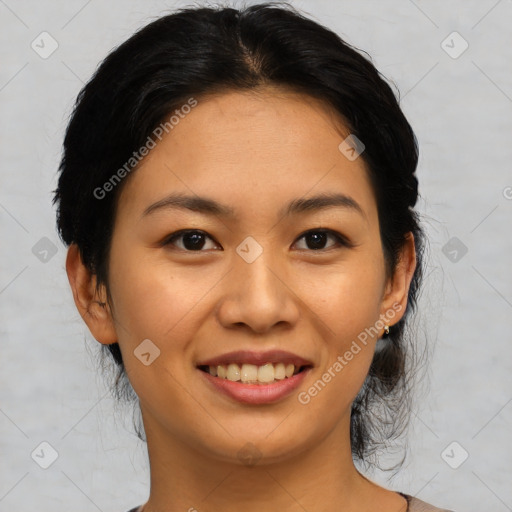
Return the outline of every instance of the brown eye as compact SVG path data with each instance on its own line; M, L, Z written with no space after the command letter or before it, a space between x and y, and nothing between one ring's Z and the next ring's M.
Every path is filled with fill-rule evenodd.
M316 251L329 249L337 246L349 246L348 241L337 232L325 229L310 230L299 237L299 240L304 239L306 246L299 249L307 249ZM334 239L335 243L325 247L329 239Z
M187 251L201 251L208 245L208 241L213 241L213 239L204 232L197 230L185 230L173 234L165 240L163 246L174 245L181 249ZM213 247L206 247L206 249L210 249Z

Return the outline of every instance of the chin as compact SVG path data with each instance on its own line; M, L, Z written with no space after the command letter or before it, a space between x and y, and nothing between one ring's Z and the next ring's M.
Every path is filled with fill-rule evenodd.
M315 444L314 434L302 431L296 426L291 427L282 425L275 428L283 418L279 421L265 427L231 430L229 425L225 425L228 432L243 432L243 434L230 437L226 435L218 438L210 434L199 443L195 442L195 447L202 443L204 454L209 453L211 457L223 462L245 466L266 465L284 462L295 457ZM300 438L297 437L297 432L300 432Z

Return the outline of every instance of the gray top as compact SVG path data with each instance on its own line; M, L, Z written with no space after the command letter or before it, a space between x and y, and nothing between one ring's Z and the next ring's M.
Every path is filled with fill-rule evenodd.
M411 496L400 492L398 493L403 496L408 502L408 506L406 512L454 512L444 509L438 508L417 498Z
M454 512L447 509L438 508L414 497L413 496L408 506L407 512Z
M402 496L407 500L408 506L406 512L454 512L444 509L438 508L419 499L403 493L399 492L398 494ZM141 509L142 505L129 510L128 512L139 512L139 509Z

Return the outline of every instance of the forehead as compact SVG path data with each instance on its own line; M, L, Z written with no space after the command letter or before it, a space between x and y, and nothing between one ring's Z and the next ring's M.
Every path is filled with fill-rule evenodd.
M375 209L374 199L363 158L350 161L339 149L339 145L349 133L339 117L324 103L312 97L284 90L268 89L246 92L229 92L196 100L197 104L187 115L182 115L174 126L150 152L131 176L121 196L120 205L130 203L130 210L144 211L150 201L161 199L166 193L175 192L211 197L251 214L266 208L280 208L284 200L322 193L338 192L353 196L370 217Z

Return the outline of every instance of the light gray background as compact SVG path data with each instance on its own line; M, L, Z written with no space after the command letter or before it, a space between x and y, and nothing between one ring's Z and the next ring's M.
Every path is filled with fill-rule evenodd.
M511 268L512 160L512 4L511 0L451 1L299 1L291 2L369 53L381 72L396 83L402 94L401 104L418 136L421 153L418 173L422 198L419 205L431 239L428 276L418 329L428 333L432 356L429 387L418 400L410 435L411 454L402 471L390 482L379 472L372 477L381 483L459 512L512 511L511 461L512 421L512 272ZM114 404L96 368L95 353L100 345L92 339L74 307L64 268L65 249L57 237L51 200L65 126L77 93L107 52L131 35L136 29L183 2L159 1L46 1L0 0L0 153L1 171L0 212L1 232L0 305L1 355L0 408L1 448L0 511L81 512L89 511L122 512L147 500L149 485L145 447L131 431L130 414L115 414ZM45 440L57 450L59 457L46 471L30 455ZM44 60L30 46L46 30L60 45L53 54ZM456 59L448 55L441 43L456 30L470 46ZM45 236L56 246L57 254L37 257L31 249ZM461 259L460 248L448 258L442 249L455 236L469 249ZM459 53L463 41L450 37L444 45L449 51ZM470 456L455 470L441 456L455 465L461 462L465 450ZM455 440L457 445L444 451Z

